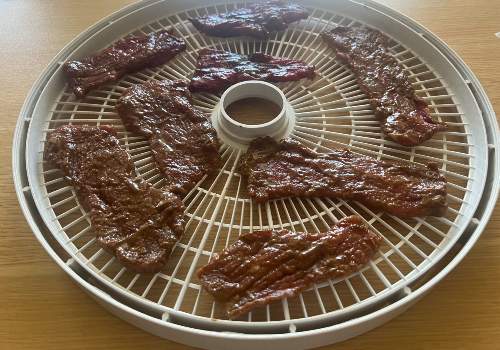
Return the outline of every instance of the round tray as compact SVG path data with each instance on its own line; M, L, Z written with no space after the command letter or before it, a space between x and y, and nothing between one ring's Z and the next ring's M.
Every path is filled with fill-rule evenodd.
M435 36L406 17L371 1L303 1L310 12L310 18L291 25L286 31L274 34L266 42L245 38L217 39L200 34L188 21L188 17L230 10L243 4L191 1L147 1L132 5L102 20L77 37L57 55L33 87L21 112L14 140L14 178L20 202L29 223L44 246L62 267L104 305L125 319L153 333L196 346L218 348L235 339L247 339L239 347L283 348L291 344L303 348L339 341L372 328L405 309L453 267L465 254L481 232L496 201L499 185L498 127L490 104L478 81L461 60ZM134 160L138 175L160 188L164 180L154 163L146 140L126 132L114 109L115 101L126 87L152 79L186 79L192 74L198 49L210 47L246 54L259 51L277 56L301 59L316 66L318 75L314 80L277 85L285 95L294 116L293 128L288 129L289 136L321 153L335 147L343 147L381 159L420 163L437 162L448 181L449 209L445 217L404 219L368 209L360 203L325 198L276 200L258 206L248 198L236 165L245 148L225 142L221 149L224 166L218 174L203 179L184 199L187 223L185 234L174 250L168 264L160 273L139 275L126 270L96 243L87 214L79 204L73 189L58 171L43 160L44 142L48 131L65 124L113 125L117 130L121 141ZM373 230L385 237L380 252L368 266L353 275L319 284L293 298L256 310L243 319L231 321L224 318L223 309L202 290L194 273L210 256L235 240L241 232L269 228L287 228L300 231L321 231L340 218L352 214L362 216ZM391 38L391 51L407 71L418 94L426 100L434 117L448 123L449 129L420 146L405 148L385 139L366 97L359 89L351 72L318 37L319 33L337 25L376 27ZM93 53L129 33L157 31L168 27L187 41L187 51L164 65L128 75L115 84L104 86L78 101L66 85L61 69L63 62ZM196 94L193 99L196 106L207 113L216 112L220 95Z

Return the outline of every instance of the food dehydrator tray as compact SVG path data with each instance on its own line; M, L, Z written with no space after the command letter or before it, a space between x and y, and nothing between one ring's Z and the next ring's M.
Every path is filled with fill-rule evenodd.
M37 238L60 266L100 303L122 318L148 331L173 340L205 348L217 348L237 344L239 348L284 348L288 346L307 348L340 341L375 327L405 310L434 285L460 261L480 235L496 202L499 185L498 127L491 105L475 76L453 51L426 29L400 14L372 1L297 1L309 9L310 17L263 41L246 38L219 39L202 35L188 22L187 17L230 10L242 2L180 1L146 1L131 5L107 17L78 36L55 57L30 91L17 124L13 147L14 179L21 206ZM109 254L100 248L91 232L88 217L77 201L74 191L58 171L43 160L44 142L48 131L65 124L112 125L117 128L121 142L135 161L138 176L160 187L163 179L152 159L146 140L126 132L113 107L124 88L151 79L186 79L193 72L197 49L211 47L245 54L260 51L277 56L302 59L316 66L317 76L314 80L277 84L284 94L293 114L294 124L287 131L291 137L320 152L336 146L383 159L422 163L436 161L449 182L449 210L443 218L402 219L370 210L362 204L327 198L274 200L258 206L249 200L236 165L245 148L243 144L226 140L221 148L224 166L217 175L205 178L185 197L187 230L161 273L139 275L126 270ZM222 307L200 288L194 273L210 256L235 240L239 233L271 227L313 231L322 230L340 218L357 213L376 231L384 236L384 244L372 263L351 276L316 285L299 296L256 310L243 319L232 321L225 319ZM335 59L333 52L317 34L338 24L376 27L391 38L391 51L407 71L418 94L427 101L434 118L448 122L449 130L414 148L404 148L384 138L371 108L348 68ZM167 27L187 41L187 50L162 66L140 71L90 93L83 99L77 100L66 85L60 68L63 62L93 53L129 33L155 31ZM216 118L220 96L209 94L195 94L195 105Z

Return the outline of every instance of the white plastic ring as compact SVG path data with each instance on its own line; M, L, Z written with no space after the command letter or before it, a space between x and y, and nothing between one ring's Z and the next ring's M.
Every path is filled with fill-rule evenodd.
M287 104L286 98L281 90L272 84L261 81L252 80L238 83L228 88L221 97L218 119L220 128L231 138L240 143L247 144L257 137L268 136L278 138L285 134L288 128L289 120ZM270 121L259 124L247 124L239 122L234 119L226 112L226 108L231 104L235 102L247 98L261 98L272 102L279 106L281 109L278 115Z

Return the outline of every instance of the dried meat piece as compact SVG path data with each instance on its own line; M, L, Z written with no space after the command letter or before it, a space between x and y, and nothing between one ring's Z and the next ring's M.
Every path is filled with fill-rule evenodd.
M287 4L282 1L269 1L264 3L259 3L248 6L250 7L241 8L225 13L209 15L196 18L190 18L191 23L200 31L213 36L222 37L245 36L250 36L261 39L265 39L269 36L270 32L281 31L286 29L290 23L305 19L309 16L307 10L301 6L294 4Z
M145 35L130 35L114 43L109 47L94 55L83 58L84 59L66 62L64 66L64 70L69 80L70 85L77 97L83 97L88 91L104 84L116 81L126 74L137 71L146 67L151 67L165 63L184 50L186 46L184 40L174 37L167 29Z
M253 80L258 80L270 82L284 82L295 81L305 78L313 79L314 75L314 66L307 65L304 61L280 58L276 58L262 53L257 53L247 56L225 51L210 49L202 49L199 53L196 69L190 83L190 90L193 92L205 92L216 93L221 92L233 84L244 81Z
M167 183L165 187L175 193L183 195L193 188L200 179L218 169L220 165L219 144L216 132L207 116L192 105L190 100L191 96L186 81L151 81L144 84L137 84L126 90L119 99L116 108L127 130L148 137L154 158L159 168L164 175Z
M352 216L340 220L325 233L301 233L290 231L285 229L253 232L241 235L237 241L218 254L214 255L213 259L198 271L198 276L204 288L215 298L229 303L228 316L233 319L253 309L287 297L292 297L316 283L322 282L328 279L342 277L357 271L369 262L380 246L381 237L368 229L359 217Z
M399 217L432 216L443 216L447 210L446 195L446 180L439 172L437 166L433 163L423 166L383 161L354 153L348 150L332 150L328 153L319 154L290 139L277 142L270 137L254 139L242 161L241 171L248 177L248 192L258 203L270 199L290 196L307 197L334 197L350 200L355 200L375 210L382 210Z
M180 199L170 192L156 189L146 182L135 179L134 164L126 151L121 147L114 131L107 127L101 127L66 125L56 129L48 134L45 158L59 168L74 187L80 202L89 213L91 224L99 243L107 250L115 254L119 261L129 269L139 272L157 272L165 265L173 247L184 231L183 212L184 208Z
M388 51L388 38L378 31L370 29L343 27L337 27L330 31L322 33L322 37L330 46L336 50L336 56L342 61L347 64L354 73L360 88L370 98L370 103L375 110L376 117L381 120L383 132L392 140L404 146L416 146L431 138L435 133L446 130L446 124L434 121L429 112L427 103L416 95L408 76L403 67Z

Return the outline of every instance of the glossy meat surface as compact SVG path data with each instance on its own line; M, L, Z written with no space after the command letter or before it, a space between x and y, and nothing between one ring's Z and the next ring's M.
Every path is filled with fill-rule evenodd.
M434 216L443 216L447 210L446 196L446 180L439 172L435 163L425 166L409 165L377 160L373 158L353 153L348 150L334 150L323 154L317 153L292 140L283 140L279 143L267 137L254 140L242 160L241 170L248 178L248 192L258 203L269 199L292 196L305 197L334 197L350 200L356 200L374 210L382 210L399 217Z
M249 36L261 39L267 38L271 32L281 31L286 29L290 23L298 21L302 19L306 19L309 15L306 9L301 6L294 4L288 4L282 1L267 1L269 2L255 4L224 13L208 15L196 18L190 18L191 23L200 31L212 36L222 37L245 36Z
M181 81L151 81L144 84L137 84L126 90L119 99L116 108L127 130L148 137L155 161L165 177L167 183L165 187L171 191L183 195L192 189L203 176L216 170L220 165L219 144L216 132L207 116L192 105L190 100L191 96L186 82Z
M368 229L359 217L351 216L341 220L324 233L305 233L293 232L285 229L247 233L240 236L238 240L220 253L215 255L212 260L198 271L198 276L204 288L216 299L229 302L228 316L233 319L253 309L287 297L292 297L316 283L350 274L358 270L368 263L380 246L381 237Z
M180 199L170 192L156 189L146 182L135 179L134 165L127 152L120 145L115 133L111 128L67 125L58 128L49 134L47 140L46 159L59 168L74 187L80 202L89 213L92 227L100 244L107 250L115 254L119 261L129 269L139 272L155 272L160 270L165 264L173 247L184 231L183 212L183 205Z
M251 80L258 80L270 82L282 82L295 81L305 78L313 79L314 75L314 66L307 65L304 61L280 58L276 58L262 53L256 53L249 56L241 55L235 53L210 49L200 50L196 68L190 83L190 90L193 92L205 92L216 93L221 92L230 86L239 82Z
M376 117L381 120L383 132L392 140L404 146L415 146L431 138L435 133L446 130L446 124L434 121L429 112L427 103L416 95L408 76L403 67L388 51L388 38L376 30L342 27L338 27L328 32L322 33L322 37L330 46L336 50L336 57L348 65L355 75L361 90L370 98L370 103L374 109Z
M177 38L164 29L147 35L130 35L114 43L109 47L101 51L94 55L86 57L80 60L69 61L64 66L64 70L71 86L76 96L82 97L91 90L107 83L116 81L127 73L134 72L146 67L150 67L165 63L177 54L185 49L185 42L181 39Z

